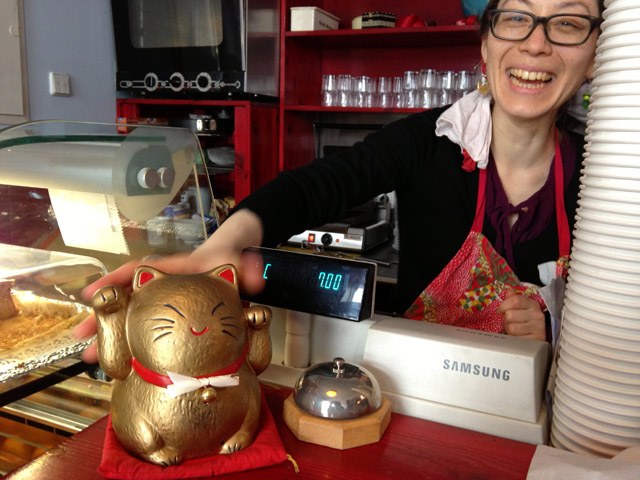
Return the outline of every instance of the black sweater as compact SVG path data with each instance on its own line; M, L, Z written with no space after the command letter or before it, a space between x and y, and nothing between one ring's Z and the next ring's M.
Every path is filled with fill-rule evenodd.
M396 191L397 198L400 244L398 282L392 303L396 313L403 313L424 288L439 274L461 246L469 232L473 221L478 191L478 170L467 172L461 168L463 160L460 147L447 138L435 136L435 122L444 109L438 108L415 114L394 122L357 143L353 147L294 170L280 173L275 180L262 187L240 203L237 209L248 208L261 218L264 231L263 246L275 246L297 233L341 218L351 209L381 194ZM545 231L539 237L514 245L513 250L516 269L520 280L540 285L537 265L558 259L558 237L554 213ZM579 168L574 168L575 159L581 158L583 138L565 132L563 155L565 166L565 206L572 231L577 203ZM483 232L493 243L496 233L486 217ZM567 143L573 151L565 152Z

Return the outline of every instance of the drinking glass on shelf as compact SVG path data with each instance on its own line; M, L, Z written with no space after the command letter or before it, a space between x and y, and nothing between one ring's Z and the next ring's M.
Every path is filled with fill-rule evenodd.
M456 83L456 72L449 70L445 71L438 72L440 93L439 97L439 106L449 105L455 101Z
M391 108L394 106L393 101L393 81L391 77L380 77L378 80L378 86L377 90L378 96L378 101L377 105L381 108Z
M404 98L403 91L403 77L397 76L393 80L393 104L392 106L397 108L402 107L403 99Z
M347 107L351 106L351 76L347 74L339 74L337 84L338 89L337 102L337 106L342 107Z
M377 97L377 79L374 77L367 77L365 88L365 93L364 106L367 108L372 108L378 106Z
M324 74L322 78L321 106L331 107L336 105L337 101L337 80L335 75L329 74Z
M406 108L418 108L418 92L419 76L419 72L415 71L405 71L403 79L403 97L402 106Z
M353 95L353 101L351 106L361 108L365 107L365 100L367 88L368 76L357 76L353 78L354 82Z
M458 99L461 98L474 90L476 81L474 72L470 71L460 71L457 76L456 95Z
M420 106L423 108L432 108L436 106L436 93L438 90L438 77L436 69L422 69L420 73L420 91L419 96Z

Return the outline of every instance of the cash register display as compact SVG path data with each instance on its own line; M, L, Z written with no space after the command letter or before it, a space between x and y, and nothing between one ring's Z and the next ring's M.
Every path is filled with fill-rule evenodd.
M263 261L263 277L265 281L265 289L257 295L242 297L247 300L267 305L320 315L358 321L368 318L372 315L376 270L376 265L371 263L341 258L271 249L250 249L259 252Z

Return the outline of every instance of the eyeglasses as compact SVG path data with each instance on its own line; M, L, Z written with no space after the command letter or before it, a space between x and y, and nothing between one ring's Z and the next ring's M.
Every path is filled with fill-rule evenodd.
M545 17L537 16L525 11L504 9L490 10L490 29L493 36L502 40L519 41L527 39L539 23L543 25L546 38L550 43L567 46L580 45L586 42L592 32L602 22L601 18L586 15L574 14L557 14Z

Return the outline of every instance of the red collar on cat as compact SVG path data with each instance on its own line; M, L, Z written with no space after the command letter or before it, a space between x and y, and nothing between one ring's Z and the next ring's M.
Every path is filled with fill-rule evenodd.
M132 360L132 368L142 379L151 384L165 388L173 383L169 376L158 373L151 370L141 364L134 358ZM235 362L224 368L212 373L195 377L193 378L206 378L237 373L244 362L248 351L249 346L247 341L240 357Z

